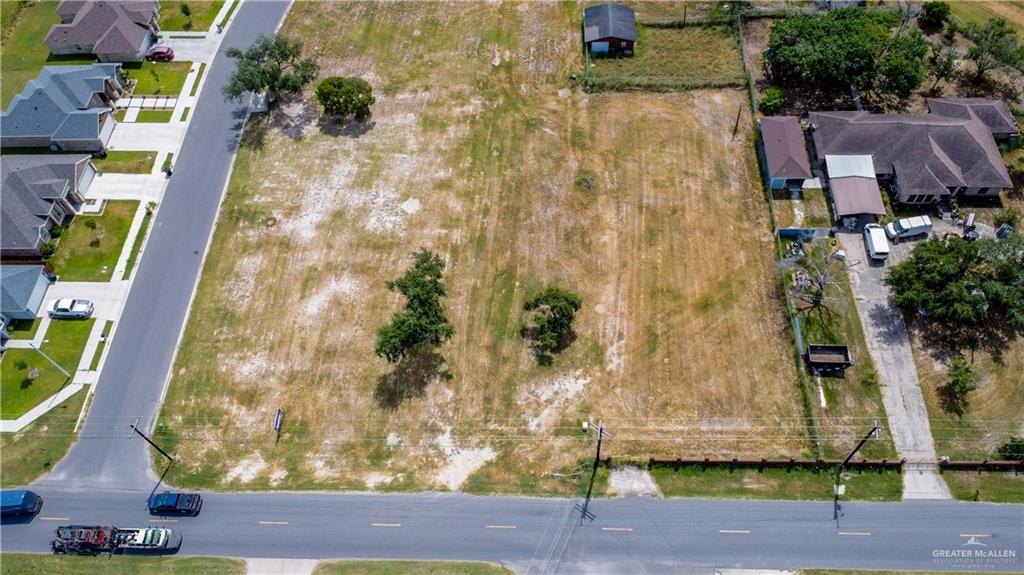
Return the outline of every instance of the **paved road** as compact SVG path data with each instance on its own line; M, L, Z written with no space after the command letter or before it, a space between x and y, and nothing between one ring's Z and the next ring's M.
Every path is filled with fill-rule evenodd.
M891 253L884 265L869 260L861 234L843 233L841 237L850 262L861 262L851 268L851 285L869 351L879 375L889 431L899 455L911 462L924 461L931 463L912 463L904 475L904 499L951 499L950 492L935 467L936 455L932 434L907 331L901 312L890 302L890 291L884 280L888 268L909 256L914 242L902 242L891 246Z
M782 569L818 567L1024 571L1024 506L925 501L894 504L846 504L838 529L832 518L832 502L617 499L596 501L590 506L597 518L580 528L573 500L557 499L471 496L456 494L378 495L308 493L240 494L210 493L198 518L182 518L167 525L181 530L184 540L180 554L257 557L308 558L403 558L501 561L524 573L563 573L710 572L713 567L771 568ZM28 524L2 527L4 551L46 551L54 527L69 522L140 526L150 521L144 507L149 492L116 490L78 492L67 489L41 488L46 503L40 515ZM1005 563L952 563L937 562L936 553L978 549L1012 555ZM967 544L971 533L986 547Z
M246 47L261 33L272 34L287 11L287 2L243 2L214 60L181 149L176 158L175 170L156 218L150 238L99 381L94 400L80 437L69 453L40 483L54 485L71 483L101 487L148 487L153 483L146 447L138 438L130 438L130 426L138 416L142 429L148 429L156 416L175 349L215 221L224 186L244 122L245 106L224 100L220 90L233 66L223 54L228 47Z

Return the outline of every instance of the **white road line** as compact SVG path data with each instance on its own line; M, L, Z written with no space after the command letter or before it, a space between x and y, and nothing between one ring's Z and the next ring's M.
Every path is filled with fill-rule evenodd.
M869 536L872 534L869 532L844 532L840 531L837 535L844 536Z
M602 527L602 530L605 531L628 532L632 532L633 530L632 528L612 527Z
M485 528L488 529L515 529L518 527L514 525L486 525Z
M39 519L42 521L67 521L70 519L67 517L40 517Z
M371 523L371 527L397 528L402 526L401 525L400 523Z
M720 533L729 534L749 534L752 532L749 530L736 530L724 529L720 529L719 531Z
M176 519L150 519L150 522L161 523L176 523L179 521Z
M290 523L287 521L258 521L258 524L263 525L287 525Z
M968 534L962 533L961 532L960 537L974 537L989 538L993 536L990 534Z

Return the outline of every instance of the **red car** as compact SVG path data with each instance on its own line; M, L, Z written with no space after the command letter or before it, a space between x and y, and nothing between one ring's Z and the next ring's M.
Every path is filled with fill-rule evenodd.
M165 46L155 45L148 49L145 54L145 59L152 61L170 61L174 59L174 52L172 48Z

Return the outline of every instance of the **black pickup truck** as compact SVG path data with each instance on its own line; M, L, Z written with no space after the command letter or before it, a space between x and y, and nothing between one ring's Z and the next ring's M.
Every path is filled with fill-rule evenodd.
M163 492L152 496L149 502L149 512L153 515L176 515L195 516L199 514L202 506L202 497L198 494L191 494L167 492Z

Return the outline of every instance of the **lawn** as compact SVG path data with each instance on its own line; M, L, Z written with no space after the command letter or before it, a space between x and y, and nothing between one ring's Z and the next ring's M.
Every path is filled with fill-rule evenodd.
M154 62L146 61L141 63L127 63L122 66L126 74L137 81L132 91L133 96L151 95L168 96L177 96L181 91L192 66L191 62L186 61Z
M684 28L663 28L638 26L637 50L633 57L591 57L591 76L597 87L612 89L636 87L662 89L699 87L742 86L745 80L736 32L730 26L692 26Z
M511 571L500 566L487 563L473 562L415 561L335 561L318 563L313 575L512 575Z
M979 473L967 471L946 471L941 475L955 498L959 500L972 501L985 501L1001 503L1024 503L1024 475L1016 475L1011 472L997 472Z
M102 215L97 216L81 215L75 217L71 224L61 237L56 252L51 259L54 266L54 273L60 276L61 281L109 281L126 239L132 222L139 205L139 201L107 201Z
M1000 17L1006 20L1024 34L1024 7L1018 2L970 0L954 0L949 3L954 14L967 23L982 23L993 17Z
M140 110L135 122L138 123L167 123L171 121L173 114L173 109L146 109Z
M112 321L101 320L104 324L101 332L102 338L98 343L89 367L89 371L95 371L98 367L109 335L113 325Z
M8 349L3 356L0 372L0 417L7 419L16 419L34 407L41 401L57 392L69 382L69 378L55 367L37 351L32 349ZM57 320L50 323L41 350L67 372L73 375L77 368L95 319L84 320Z
M41 322L43 318L36 318L32 320L12 320L8 325L8 333L12 339L21 339L30 340L34 338Z
M809 228L826 228L831 227L831 218L826 195L822 189L807 189L802 191L800 199L792 199L789 192L785 190L773 190L773 202L778 228L798 227Z
M606 446L611 457L699 455L806 455L809 448L792 351L777 291L773 241L750 138L751 121L742 90L588 94L566 90L565 77L581 66L575 6L554 4L414 3L295 3L281 33L300 39L331 73L365 75L374 87L373 127L356 137L310 123L295 140L283 113L249 123L236 162L158 426L158 439L185 456L165 480L183 487L266 489L358 488L393 489L549 490L548 473L569 469L593 451L593 439L577 435L583 417L605 421L617 438ZM418 373L397 372L373 353L375 332L398 308L400 300L383 285L407 266L409 253L422 245L447 258L445 307L455 327L455 338L439 350L445 365ZM520 335L523 302L547 284L563 285L583 298L574 343L548 365L539 365ZM287 415L278 445L267 423L280 406ZM738 109L744 109L737 138L731 137Z
M203 63L201 63L194 82L191 87L190 92L190 96L196 96L200 86L207 65L204 61Z
M146 557L121 555L110 557L95 557L61 556L37 554L4 553L0 569L1 575L25 575L43 573L50 575L140 575L152 573L190 575L245 575L247 566L243 560L222 558L188 557Z
M149 151L109 151L104 159L93 158L93 163L101 173L121 173L150 174L156 161L157 152Z
M663 495L667 497L705 497L804 500L832 500L835 475L833 470L818 471L802 470L766 469L762 471L745 469L730 470L722 469L703 470L696 467L683 467L678 470L667 468L655 468L651 472ZM894 471L875 471L865 470L843 472L843 482L845 489L844 500L897 501L902 499L903 485L902 475Z
M47 471L64 456L77 435L74 430L88 391L84 388L17 433L0 433L0 483L6 488L30 484ZM0 569L6 569L6 562L11 555L4 553L0 562ZM31 571L37 573L44 571Z
M153 211L148 211L143 217L142 224L139 231L134 240L132 248L127 261L124 275L122 279L126 280L130 278L132 272L136 264L139 253L148 232L149 225L152 219Z
M161 4L160 15L160 31L176 31L180 30L189 31L205 31L210 29L217 14L224 4L224 0L203 1L199 0L189 0L185 2L165 2ZM182 8L185 4L189 8L190 16L183 15Z
M16 2L0 2L4 15L4 40L0 50L0 107L6 110L14 96L21 92L27 82L36 77L50 55L48 48L42 41L52 25L61 22L55 10L59 2L55 0L45 0L38 3L33 3L23 6ZM18 20L11 28L8 37L7 12L20 9Z
M180 121L183 122L187 121L190 111L190 107L185 107L180 118Z

